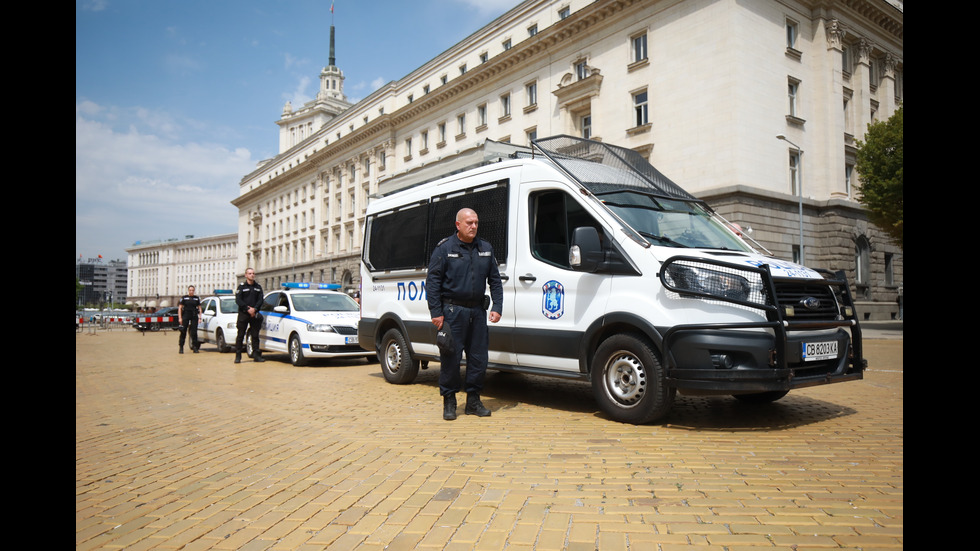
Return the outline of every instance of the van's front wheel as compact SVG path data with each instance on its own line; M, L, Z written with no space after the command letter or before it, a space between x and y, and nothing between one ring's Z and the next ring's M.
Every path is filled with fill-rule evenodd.
M652 347L647 340L635 335L621 334L606 339L598 348L593 359L591 376L594 395L601 409L616 420L636 424L648 423L659 420L666 416L672 406L677 389L667 387L663 368Z
M411 357L406 340L398 329L390 329L383 336L378 356L385 379L390 383L397 384L408 384L414 381L419 371L419 362Z

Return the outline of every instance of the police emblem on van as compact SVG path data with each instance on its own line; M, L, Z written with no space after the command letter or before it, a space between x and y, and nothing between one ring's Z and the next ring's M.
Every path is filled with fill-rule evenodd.
M562 284L556 281L552 280L545 283L542 287L543 294L542 301L542 314L549 319L558 319L563 315L564 305L564 288Z

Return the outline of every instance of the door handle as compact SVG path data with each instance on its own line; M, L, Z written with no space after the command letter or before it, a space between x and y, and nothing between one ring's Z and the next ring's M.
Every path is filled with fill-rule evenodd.
M519 279L522 282L534 282L536 281L536 277L531 274L525 274L527 275L520 276Z
M507 274L503 273L499 275L501 276L500 277L502 282L506 282L509 281L509 277Z

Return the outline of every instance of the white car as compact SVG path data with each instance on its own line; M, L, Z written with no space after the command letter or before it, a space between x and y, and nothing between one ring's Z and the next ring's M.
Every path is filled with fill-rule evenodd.
M220 353L233 350L237 333L237 316L238 308L234 295L220 295L206 298L201 302L202 317L198 325L198 340L202 343L215 343Z
M260 346L263 351L287 352L293 365L303 365L312 358L371 357L373 353L362 348L358 345L357 327L360 317L359 304L347 294L333 290L340 286L332 284L284 283L282 290L267 293L261 312L264 317L260 333ZM252 355L251 344L248 340L248 354Z

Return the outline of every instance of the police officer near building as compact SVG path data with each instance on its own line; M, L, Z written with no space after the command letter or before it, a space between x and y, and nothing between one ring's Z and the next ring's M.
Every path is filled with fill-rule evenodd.
M482 417L490 416L491 412L480 401L488 359L488 335L485 291L488 284L492 301L489 320L495 324L501 318L503 295L502 283L493 249L489 242L476 237L479 222L477 213L467 207L456 213L456 233L440 241L431 256L426 282L427 303L433 323L438 330L448 329L455 346L451 352L440 346L441 367L439 380L440 392L444 399L444 420L456 420L456 394L464 385L460 375L460 364L464 350L467 358L465 382L467 397L465 413Z
M263 290L260 284L256 282L254 269L248 267L245 272L246 281L239 285L236 292L236 302L239 307L237 321L236 352L234 363L240 363L245 338L247 333L253 345L253 352L252 357L255 362L261 362L265 361L259 348L259 332L261 325L262 317L259 310L263 303L264 297Z
M179 353L183 355L186 335L190 330L191 338L191 349L194 353L198 353L200 345L198 338L197 328L199 320L202 314L200 298L195 295L195 286L189 286L187 295L183 296L178 303L178 318L180 335L179 338Z

